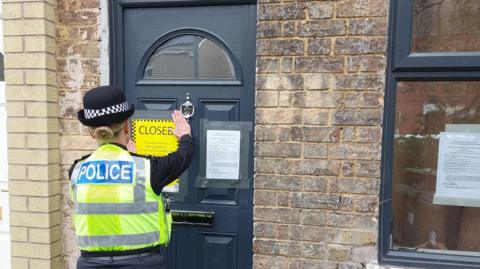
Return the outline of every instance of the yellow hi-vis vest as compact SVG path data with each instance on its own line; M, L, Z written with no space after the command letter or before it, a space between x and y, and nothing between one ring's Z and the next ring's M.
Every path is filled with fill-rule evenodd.
M74 222L78 246L81 250L90 251L119 251L139 249L159 245L166 245L169 241L171 220L165 213L161 196L156 195L151 187L150 180L150 160L141 157L133 156L127 151L118 146L111 144L107 144L100 147L88 158L77 163L72 174L71 183L71 196L74 202Z

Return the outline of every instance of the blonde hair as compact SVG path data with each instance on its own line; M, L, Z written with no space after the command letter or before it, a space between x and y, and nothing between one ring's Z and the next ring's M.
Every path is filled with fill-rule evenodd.
M115 142L116 139L123 129L124 125L124 121L119 123L115 123L107 126L93 127L89 127L90 131L93 133L98 144L101 145L110 143Z

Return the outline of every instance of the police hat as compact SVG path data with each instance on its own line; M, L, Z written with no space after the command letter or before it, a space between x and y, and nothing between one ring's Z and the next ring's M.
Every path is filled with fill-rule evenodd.
M126 98L122 90L109 86L101 86L89 90L85 95L83 99L84 108L77 113L78 120L84 125L93 127L109 125L123 121L132 116L135 110L134 105L129 106L126 100Z

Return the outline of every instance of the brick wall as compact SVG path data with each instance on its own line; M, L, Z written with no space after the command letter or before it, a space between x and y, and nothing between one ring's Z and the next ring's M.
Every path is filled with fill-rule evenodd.
M322 269L371 268L376 263L381 137L386 61L388 0L351 0L296 2L272 0L261 0L258 9L257 54L256 136L254 234L254 268Z
M60 178L58 166L59 154L58 114L55 51L55 1L37 1L3 0L3 13L7 115L10 209L12 268L60 268L62 247L61 243Z
M72 203L68 193L69 188L68 171L74 160L93 151L96 147L95 141L89 136L86 128L77 120L76 113L82 106L82 97L86 91L100 84L100 33L99 29L100 7L100 0L57 0L58 9L57 36L57 75L59 94L59 111L61 160L60 158L63 199L62 207L63 219L63 243L65 268L74 268L79 252L75 242L72 218Z

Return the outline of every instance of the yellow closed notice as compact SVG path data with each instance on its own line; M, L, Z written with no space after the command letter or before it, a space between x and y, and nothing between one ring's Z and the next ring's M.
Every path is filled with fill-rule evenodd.
M173 120L147 119L132 119L132 139L136 145L137 154L143 155L160 156L165 156L172 152L176 151L178 147L178 139L173 135L172 131L175 127ZM177 179L165 187L164 186L163 192L179 192L179 188L178 179Z

